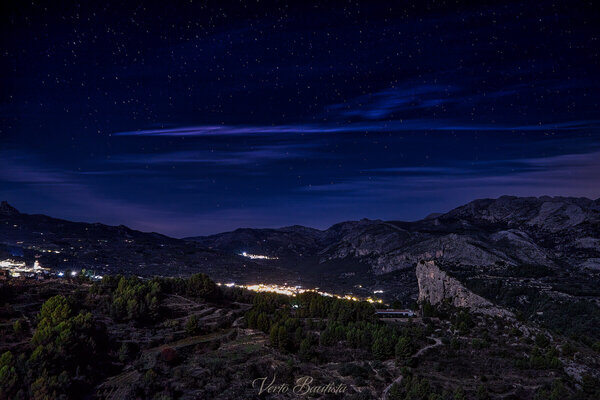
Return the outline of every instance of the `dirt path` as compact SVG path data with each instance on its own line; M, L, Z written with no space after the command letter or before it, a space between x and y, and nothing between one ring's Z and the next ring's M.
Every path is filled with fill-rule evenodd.
M416 358L422 355L426 351L432 348L442 345L441 339L433 337L428 337L428 339L434 340L435 343L424 347L419 350L412 358ZM399 375L395 380L386 387L382 393L382 400L387 400L389 391L394 384L400 385L404 376Z
M402 375L399 375L396 379L385 388L382 394L382 400L387 400L388 394L389 391L394 384L396 384L400 385L402 381L403 377Z
M426 351L432 348L442 345L442 343L441 339L432 337L427 337L430 339L435 341L435 343L424 347L419 350L413 357L418 357L424 353Z

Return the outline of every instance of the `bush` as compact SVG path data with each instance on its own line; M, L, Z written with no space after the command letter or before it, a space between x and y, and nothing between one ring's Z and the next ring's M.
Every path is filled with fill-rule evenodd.
M13 330L15 334L19 335L23 330L23 325L21 321L22 320L17 319L13 324Z
M535 343L538 347L542 348L546 348L550 343L549 339L548 338L545 334L539 333L541 334L537 334L535 338Z
M198 327L198 320L196 316L197 315L193 315L188 318L188 319L185 326L185 330L188 335L193 335L197 333Z

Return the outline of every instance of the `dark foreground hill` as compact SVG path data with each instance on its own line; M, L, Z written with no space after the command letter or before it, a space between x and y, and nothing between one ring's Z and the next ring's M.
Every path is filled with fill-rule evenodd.
M600 343L557 335L531 323L518 320L470 293L431 264L419 264L423 318L378 318L372 305L308 293L293 297L262 293L256 294L234 288L218 287L202 274L186 279L161 278L149 280L105 276L102 281L92 283L82 278L0 282L0 399L251 399L417 399L440 400L474 399L565 400L596 400L600 394ZM440 280L454 293L461 295L464 307L457 308L436 289Z

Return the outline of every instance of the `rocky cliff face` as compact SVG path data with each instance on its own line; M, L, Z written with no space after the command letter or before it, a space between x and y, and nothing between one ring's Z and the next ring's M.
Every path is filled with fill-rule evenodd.
M434 261L420 261L417 265L416 269L419 291L419 302L427 301L433 305L438 305L445 301L456 307L466 308L478 313L506 317L514 317L514 314L502 308L496 306L489 301L465 288L458 280L450 276L436 265Z

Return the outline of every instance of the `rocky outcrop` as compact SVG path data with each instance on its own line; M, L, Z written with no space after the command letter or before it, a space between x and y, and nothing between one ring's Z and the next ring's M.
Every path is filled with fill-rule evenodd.
M484 314L505 317L514 317L514 314L507 310L499 307L482 297L472 292L466 288L456 279L450 276L436 265L434 261L420 261L417 265L416 269L419 291L419 302L427 301L433 305L438 305L445 301L456 307L468 308L472 311Z

